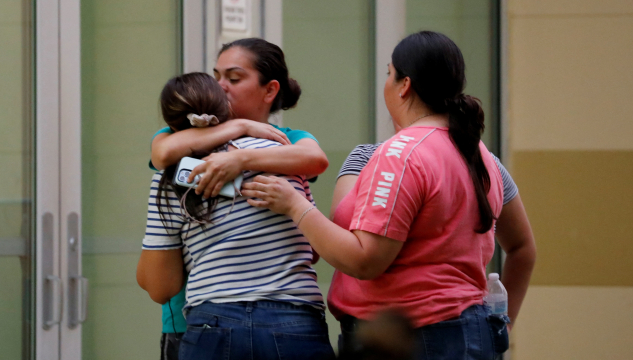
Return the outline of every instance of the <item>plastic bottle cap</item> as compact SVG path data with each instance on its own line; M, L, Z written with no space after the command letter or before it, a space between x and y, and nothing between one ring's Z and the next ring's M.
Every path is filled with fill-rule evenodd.
M488 278L490 281L494 281L499 280L499 274L497 273L490 273L488 277Z

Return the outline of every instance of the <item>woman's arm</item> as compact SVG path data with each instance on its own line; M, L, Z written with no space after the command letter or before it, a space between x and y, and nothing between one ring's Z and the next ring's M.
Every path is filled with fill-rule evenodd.
M512 200L503 207L496 225L496 235L501 247L507 254L502 274L502 281L508 293L508 314L514 323L517 317L522 303L527 291L531 275L536 259L536 248L534 239L527 215L519 194Z
M304 175L309 179L322 173L326 170L329 165L327 157L316 141L311 139L306 138L298 141L294 144L289 146L275 147L264 149L245 149L243 153L235 152L241 156L245 169L259 171L263 171L286 175Z
M154 166L160 170L165 168L178 162L182 157L189 156L194 152L201 151L209 151L229 141L245 135L267 139L279 142L285 145L291 144L286 135L282 132L267 124L245 119L234 119L213 127L201 128L193 128L177 132L173 134L160 134L155 137L152 142L152 154L151 159Z
M338 206L341 201L351 190L354 186L358 178L358 175L343 175L338 178L334 189L332 202L329 215L330 215L330 219L333 219L336 210Z
M202 194L206 198L218 195L220 190L225 183L232 180L245 170L262 171L272 173L288 175L294 175L298 174L305 175L309 178L322 173L327 169L329 163L325 154L321 149L316 141L307 138L298 141L294 145L280 146L262 149L242 149L235 151L212 154L205 158L205 163L200 165L193 170L189 177L191 183L196 175L204 173L196 190L196 194Z
M329 220L316 209L303 213L313 205L298 193L286 180L275 177L256 176L254 182L243 184L243 194L249 197L258 198L262 200L249 199L248 202L253 206L270 208L274 212L285 214L293 219L313 247L323 259L339 270L346 274L362 280L372 279L383 273L395 259L404 243L386 237L363 231L356 230L352 232L340 227Z
M137 266L137 271L136 275L138 284L142 288L148 292L152 300L160 304L165 304L174 296L178 294L183 287L185 274L182 256L182 249L174 249L172 250L143 250Z

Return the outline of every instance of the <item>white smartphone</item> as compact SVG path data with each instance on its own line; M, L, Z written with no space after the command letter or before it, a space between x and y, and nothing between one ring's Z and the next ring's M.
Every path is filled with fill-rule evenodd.
M196 176L193 183L187 181L189 176L193 169L205 161L189 157L184 157L179 162L174 176L173 183L180 186L197 188L200 178L200 174ZM225 184L220 191L219 195L232 198L238 195L235 191L236 189L240 190L243 179L242 173L232 181Z

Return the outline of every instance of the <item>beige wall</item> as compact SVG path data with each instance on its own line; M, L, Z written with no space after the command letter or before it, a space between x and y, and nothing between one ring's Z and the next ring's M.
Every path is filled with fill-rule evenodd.
M582 1L562 0L508 0L508 111L510 168L520 189L537 240L538 258L531 287L512 336L511 359L632 359L633 353L631 324L633 319L633 163L633 104L631 100L633 84L633 0Z

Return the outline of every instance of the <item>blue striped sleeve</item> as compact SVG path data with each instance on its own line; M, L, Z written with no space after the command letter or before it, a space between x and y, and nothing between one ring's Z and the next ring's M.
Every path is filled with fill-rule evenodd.
M507 170L502 164L499 159L495 155L491 153L492 156L500 172L502 178L503 188L503 205L505 205L517 196L518 192L518 188L513 179Z
M337 179L342 176L347 175L354 175L358 176L362 170L366 165L372 156L375 151L380 145L381 143L375 144L363 144L356 146L348 156L344 162L338 174Z
M175 193L170 189L165 189L162 194L161 207L162 217L160 213L157 198L158 188L155 184L160 181L163 173L157 173L153 176L148 205L148 212L145 236L142 243L142 250L167 250L180 249L184 246L180 233L185 223L185 219L179 212L179 202Z

